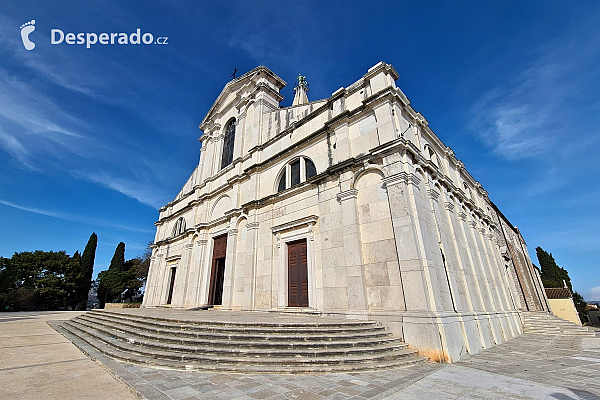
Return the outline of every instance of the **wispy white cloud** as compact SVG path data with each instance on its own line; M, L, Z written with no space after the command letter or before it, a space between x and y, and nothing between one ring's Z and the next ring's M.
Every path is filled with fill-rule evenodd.
M590 36L584 28L576 28L570 34L540 46L533 61L523 67L514 80L488 91L471 108L473 130L496 154L511 160L527 158L540 158L550 154L568 156L581 149L582 140L572 141L574 134L588 144L597 140L598 127L595 132L578 132L578 117L583 112L581 106L573 101L589 88L589 71L595 71L600 53L600 33L592 30ZM597 104L587 104L586 107L597 107Z
M169 201L170 197L166 196L163 192L156 188L156 182L147 180L142 177L137 178L117 176L105 171L89 173L78 171L73 173L80 178L86 180L99 184L105 187L119 192L124 195L139 201L141 203L152 207L158 209Z
M83 223L93 226L98 226L120 230L148 233L153 233L153 230L141 229L124 225L118 224L92 217L86 217L55 211L20 205L15 203L0 199L0 204L20 210L38 214L60 219L74 222Z
M588 290L583 292L584 299L588 301L600 301L600 286L595 286Z
M28 158L29 152L18 139L11 135L7 133L0 127L0 147L2 147L9 153L14 157L25 167L32 170L36 169L29 163Z

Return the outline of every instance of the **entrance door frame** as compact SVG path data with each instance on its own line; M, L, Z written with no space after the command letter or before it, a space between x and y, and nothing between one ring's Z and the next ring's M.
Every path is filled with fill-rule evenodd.
M168 281L169 283L167 291L167 295L166 304L171 306L172 302L173 294L175 286L175 282L177 270L177 266L173 266L169 268L169 279Z
M278 251L278 257L276 258L278 274L277 303L278 308L288 308L288 287L289 283L288 272L288 248L287 243L302 239L306 239L307 243L307 263L308 285L308 307L303 308L317 308L315 261L314 235L313 230L318 217L314 216L310 216L305 218L285 224L273 227L275 245ZM303 307L292 307L295 309Z
M301 308L305 308L309 306L309 304L303 305L292 305L290 298L290 280L289 276L290 270L290 256L292 244L297 246L302 244L306 251L306 258L307 262L305 268L306 266L307 288L308 292L308 239L300 239L299 240L291 241L286 242L287 252L287 258L286 256L288 267L288 282L287 280L288 286L287 288L288 292L287 307ZM300 303L303 301L302 288L301 284L297 289ZM302 263L297 266L298 270L304 269ZM309 303L308 295L307 297L306 302Z
M217 276L213 277L213 273L217 273L215 262L218 259L224 258L224 264L223 279L221 291L221 305L223 305L223 293L225 285L225 278L227 262L227 244L229 237L228 232L223 234L219 234L212 237L210 256L208 266L208 280L206 300L206 304L214 305L214 300L210 298L214 295L213 281ZM215 259L214 255L215 247L215 241L219 239L224 239L226 248L225 251L225 257L220 257ZM216 270L213 271L213 265Z

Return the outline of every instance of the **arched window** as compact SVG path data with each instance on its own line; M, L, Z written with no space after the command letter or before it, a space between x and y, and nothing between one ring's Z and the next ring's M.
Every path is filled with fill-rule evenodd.
M429 145L425 145L425 149L427 158L434 164L439 168L441 169L441 164L438 156L436 152Z
M306 179L309 179L317 175L316 168L313 162L309 159L305 158L306 174Z
M231 164L233 160L233 154L235 138L235 119L231 119L226 126L224 136L224 141L222 155L221 165L221 169L222 169Z
M470 187L464 182L463 181L463 185L465 193L468 197L469 199L474 200L473 193Z
M277 191L280 192L303 182L317 175L316 167L312 161L305 157L301 157L292 161L285 166L280 176L277 188Z
M172 235L174 237L184 233L186 229L186 223L184 218L180 217L176 222L173 228Z

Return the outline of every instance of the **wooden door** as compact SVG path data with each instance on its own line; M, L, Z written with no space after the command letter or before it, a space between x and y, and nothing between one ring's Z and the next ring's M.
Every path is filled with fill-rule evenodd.
M288 248L288 307L308 307L308 282L307 259L307 244L306 239L295 241L287 244Z
M223 284L224 280L227 237L227 234L214 239L213 254L211 268L211 277L210 282L208 304L211 305L221 305L222 303Z

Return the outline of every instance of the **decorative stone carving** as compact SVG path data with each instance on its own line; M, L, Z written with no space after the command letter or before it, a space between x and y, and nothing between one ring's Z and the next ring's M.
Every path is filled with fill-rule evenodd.
M437 201L440 195L441 194L434 189L428 189L427 192L429 196L432 200Z
M318 216L312 215L307 217L288 222L283 224L277 225L271 228L272 232L275 234L283 231L302 226L315 225L318 220Z
M251 222L246 224L246 228L247 230L251 230L258 229L259 227L259 222Z
M340 202L350 199L354 199L357 197L358 191L359 190L353 189L349 189L349 190L338 193L336 197L339 203Z
M388 186L400 184L406 184L408 181L408 174L405 172L400 172L400 173L383 178L383 182L386 187Z

